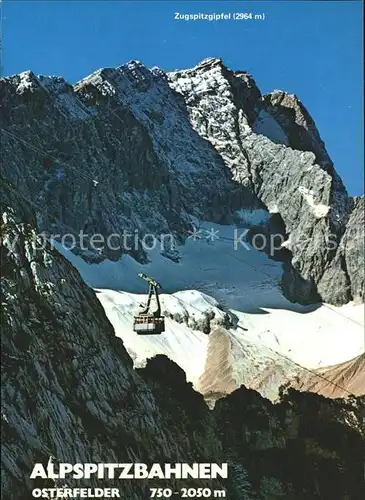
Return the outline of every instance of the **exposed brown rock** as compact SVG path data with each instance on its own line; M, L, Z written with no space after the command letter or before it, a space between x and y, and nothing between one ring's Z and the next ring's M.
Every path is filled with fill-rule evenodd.
M294 383L293 387L297 388L302 391L314 392L324 396L334 398L345 397L351 394L358 396L365 394L365 353L349 361L332 366L316 370L318 376L309 374Z
M238 388L238 386L233 378L231 358L231 343L228 335L225 329L221 328L217 328L210 333L209 338L206 363L204 372L199 381L199 391L208 396L213 393L228 394Z

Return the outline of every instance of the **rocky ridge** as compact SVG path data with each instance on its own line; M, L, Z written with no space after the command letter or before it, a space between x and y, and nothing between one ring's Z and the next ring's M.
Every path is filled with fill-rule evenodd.
M263 97L254 80L247 72L228 70L220 59L210 58L191 69L166 74L158 68L148 69L136 60L117 68L106 68L96 72L72 86L60 77L46 77L27 72L1 80L3 111L2 158L8 179L16 189L34 204L40 229L59 234L86 232L106 235L138 232L137 244L128 252L143 262L147 258L139 242L145 233L173 234L178 244L185 239L197 218L222 223L231 223L236 209L261 207L275 215L285 241L282 247L291 254L284 267L283 290L290 300L306 303L321 300L336 304L363 299L363 274L360 269L362 230L357 202L349 198L328 154L313 120L297 97L278 90ZM351 264L339 255L343 246L351 249ZM121 252L109 250L96 258L118 258ZM336 290L331 284L337 280Z
M221 155L236 181L248 187L270 212L278 215L284 224L285 241L283 246L291 252L290 264L284 267L283 286L286 297L299 302L322 300L338 304L344 303L355 298L363 299L363 272L360 259L361 245L358 254L353 251L353 263L358 270L345 267L349 281L345 286L337 285L337 291L328 283L328 273L341 275L341 268L335 259L336 249L344 244L343 237L347 226L351 234L348 245L358 248L359 239L363 237L363 227L358 223L359 216L350 218L355 203L349 198L341 180L336 172L313 120L303 105L296 96L277 91L263 97L251 76L246 72L228 70L219 58L204 61L194 68L169 74L170 85L184 96L192 124L202 137L210 141Z
M77 233L81 230L107 235L138 231L139 240L148 232L159 235L165 233L183 236L192 226L190 216L220 221L229 220L231 208L240 205L240 189L229 195L235 186L223 161L211 145L192 130L181 98L170 88L162 75L148 70L139 63L133 62L117 69L103 69L77 84L74 88L58 77L37 77L30 72L2 80L3 103L6 109L3 119L3 161L7 168L7 178L19 192L31 199L38 206L38 221L42 230ZM140 257L141 248L131 253ZM44 161L49 165L45 170Z

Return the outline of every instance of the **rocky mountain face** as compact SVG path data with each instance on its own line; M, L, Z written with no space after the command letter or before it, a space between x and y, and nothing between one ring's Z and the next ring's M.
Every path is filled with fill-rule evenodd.
M140 463L209 462L211 457L224 462L219 440L214 436L209 412L205 411L203 397L196 394L204 414L196 430L199 434L193 433L194 420L171 423L171 416L160 406L151 389L133 369L132 362L121 340L117 338L93 290L83 283L78 273L57 251L50 248L38 249L32 236L36 230L34 216L21 201L9 196L3 209L2 236L2 445L2 496L10 500L30 498L31 488L55 486L53 481L30 481L29 476L35 463L40 462L46 465L48 461L72 463ZM157 485L141 481L108 482L108 486L120 486L122 498L141 500L150 497L149 488ZM105 486L105 481L91 479L87 482L90 487ZM185 485L171 480L169 486L178 488ZM70 480L67 486L79 486L78 481ZM195 486L202 486L201 481L195 481ZM57 486L63 486L62 481L56 481ZM224 487L218 483L210 486Z
M354 205L335 170L312 118L296 96L277 91L263 97L251 76L246 72L234 72L227 69L219 59L209 59L192 69L169 74L170 85L184 96L193 127L217 149L232 172L234 179L248 187L270 212L278 215L284 224L286 241L282 245L291 252L290 264L285 266L283 287L288 299L301 302L322 300L339 304L358 297L363 299L363 286L357 286L364 278L360 259L354 255L358 270L354 272L345 266L349 284L336 287L342 289L339 295L328 282L327 274L329 268L336 268L341 275L341 267L334 260L337 248L343 244L342 239L348 223L351 234L349 245L358 248L358 238L363 238L363 228L357 224L358 217L350 218Z
M232 223L236 209L260 207L268 211L276 222L272 229L281 232L286 256L282 286L289 300L305 303L321 300L336 304L363 299L362 242L361 201L349 198L327 152L312 118L297 97L278 91L262 96L252 77L245 71L229 71L219 59L207 59L194 68L167 74L158 68L148 69L135 60L116 69L108 68L100 70L72 86L59 77L35 76L31 71L1 80L2 110L2 158L7 178L18 192L33 203L40 229L59 234L99 233L112 238L114 250L101 249L98 255L88 255L92 259L117 258L124 249L142 262L147 258L139 242L147 231L157 235L173 234L178 244L183 241L197 219L223 223ZM138 232L137 245L130 249L121 248L119 234Z
M219 401L212 412L208 409L202 396L194 391L180 368L164 356L154 357L144 369L135 371L122 342L116 337L94 292L81 279L78 271L47 243L43 245L34 235L39 231L33 210L2 181L2 222L1 226L2 302L2 492L4 499L15 500L31 498L31 488L64 486L64 480L29 480L34 463L70 463L189 462L229 462L229 480L219 481L168 481L168 487L203 486L225 490L229 499L308 499L355 500L363 498L364 430L361 417L365 402L359 398L332 401L315 395L293 391L282 395L281 404L274 405L254 391L241 388ZM110 486L119 487L122 499L144 500L150 496L149 487L162 486L161 482L124 480L120 481L90 479L83 481L83 487ZM69 479L66 486L79 487L79 481Z
M321 285L326 289L332 288L332 301L340 304L346 302L350 297L362 303L364 299L364 266L363 264L365 252L364 227L365 227L365 201L364 197L355 197L351 202L351 209L346 229L342 237L333 259L325 271L322 278Z
M182 235L192 227L190 217L229 222L231 211L242 204L244 188L238 190L220 156L209 143L192 130L183 100L169 87L165 76L132 62L122 68L101 70L72 87L60 78L37 77L29 72L2 81L3 105L6 109L3 120L3 160L7 168L8 179L18 191L32 200L38 213L38 221L42 230L77 233L81 230L90 233L100 233L106 236L137 231L140 240L145 233ZM141 257L139 249L133 253Z

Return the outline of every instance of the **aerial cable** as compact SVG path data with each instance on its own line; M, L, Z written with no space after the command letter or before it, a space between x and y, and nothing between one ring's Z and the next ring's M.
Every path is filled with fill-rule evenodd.
M3 128L0 129L6 134L19 141L32 150L37 153L42 155L43 157L50 158L57 163L62 166L66 167L75 171L79 174L86 179L91 181L95 185L99 184L99 181L92 177L87 175L79 169L73 166L62 161L50 154L34 146L28 142L21 138L15 134Z

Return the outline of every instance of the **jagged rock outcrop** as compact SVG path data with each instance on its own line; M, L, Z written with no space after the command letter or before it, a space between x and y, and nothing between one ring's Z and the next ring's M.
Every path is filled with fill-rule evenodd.
M364 301L365 277L364 259L365 251L364 229L365 225L365 197L357 197L353 199L353 204L352 208L344 235L342 239L343 250L345 258L345 265L351 288L351 292L350 296L355 300L362 302Z
M136 60L115 69L105 67L72 86L59 77L36 76L29 71L1 81L3 120L2 157L7 179L36 209L39 228L53 233L101 233L105 238L113 234L112 244L98 250L102 257L84 253L85 258L118 258L123 249L142 261L147 260L140 241L146 233L174 235L180 243L192 228L194 217L222 223L232 222L234 211L244 207L263 208L275 214L286 240L283 247L292 254L284 266L283 289L289 300L306 303L322 300L334 303L342 303L363 296L362 280L351 269L352 258L341 257L340 246L352 213L357 214L335 169L313 120L297 97L278 91L262 96L253 78L246 71L231 71L217 58L204 61L194 68L166 74L158 68L148 69ZM361 233L351 241L348 255L361 255ZM138 235L130 249L119 237L124 232ZM337 279L336 290L331 284Z
M337 303L336 293L324 274L327 267L333 260L346 226L351 208L351 202L341 181L335 170L313 121L308 112L296 97L277 91L263 98L249 73L228 71L220 59L208 59L194 68L169 74L171 85L184 96L193 126L201 135L209 140L220 153L233 174L235 180L249 187L270 212L277 214L284 223L286 240L283 245L292 253L291 263L284 266L283 291L292 301L309 302L321 300ZM349 293L345 293L344 303L361 294L356 278ZM334 268L341 274L341 268L334 262ZM341 280L336 287L343 291Z
M337 500L352 499L361 499L364 492L363 474L365 429L363 424L364 398L331 401L318 395L291 390L282 393L280 404L274 404L262 397L258 393L243 386L217 402L213 411L207 414L203 399L187 384L182 370L164 356L158 356L148 362L146 367L138 371L150 387L159 404L170 417L172 427L178 422L186 423L186 436L193 432L196 437L198 449L204 449L204 441L208 436L207 429L212 430L220 437L222 445L221 451L230 463L230 470L236 472L232 487L240 483L241 498L277 499L322 498Z
M312 151L315 155L319 165L329 168L333 166L332 162L326 150L325 145L321 138L314 121L307 110L297 96L278 90L276 90L271 93L263 96L264 103L268 112L272 115L284 131L287 137L287 144L293 149L303 151Z
M364 266L365 246L364 234L365 220L365 199L362 197L353 198L352 206L346 229L342 237L334 257L326 269L319 287L319 291L333 289L331 302L340 305L352 300L360 303L364 301L364 280L365 270Z
M206 334L209 334L217 328L217 327L222 326L226 328L229 328L233 326L233 321L232 314L224 311L218 303L214 308L212 307L198 315L196 309L192 314L188 309L184 307L184 302L181 301L182 307L182 311L180 312L171 313L167 310L163 308L163 315L172 319L176 322L182 324L186 324L190 329L201 331Z
M17 500L29 498L31 488L64 484L28 480L34 462L190 462L230 462L230 480L217 482L187 481L187 485L224 488L231 500L305 498L339 500L356 500L363 497L364 432L361 423L362 399L330 401L318 396L290 391L277 406L243 387L219 400L210 412L201 394L195 392L180 368L165 357L157 356L136 372L123 344L115 335L99 301L70 263L38 234L42 231L63 234L138 232L138 241L146 233L173 233L181 243L195 218L225 223L232 222L236 208L259 207L275 213L286 232L291 258L285 265L283 287L290 299L304 302L323 299L337 303L363 299L363 276L358 272L363 253L362 233L363 199L350 200L333 168L312 120L296 98L274 94L263 98L252 77L245 72L231 72L218 60L210 58L194 69L167 75L158 69L149 70L135 61L116 69L102 69L72 87L60 77L37 77L30 72L1 80L2 106L2 218L1 229L2 309L2 488L4 499ZM213 349L202 382L215 401L237 387L235 373L226 362L228 342L234 342L227 331L223 337L213 333L210 342L218 341L220 350ZM245 374L250 384L268 394L279 382L276 370L261 373L259 364ZM107 482L118 487L127 500L146 500L150 484L143 481ZM249 343L245 351L247 360L234 368L244 370L258 354ZM87 259L119 258L120 252L102 252L100 257L83 252ZM146 258L140 244L128 251L141 261ZM218 382L213 372L219 364L226 377ZM207 317L200 326L209 331L214 318ZM85 486L105 486L105 481L91 480ZM333 233L336 245L328 249L327 241ZM186 483L170 481L169 486L179 488ZM231 326L231 319L223 315L223 326ZM76 480L70 480L68 486L80 486ZM303 238L309 239L304 246L297 242Z

